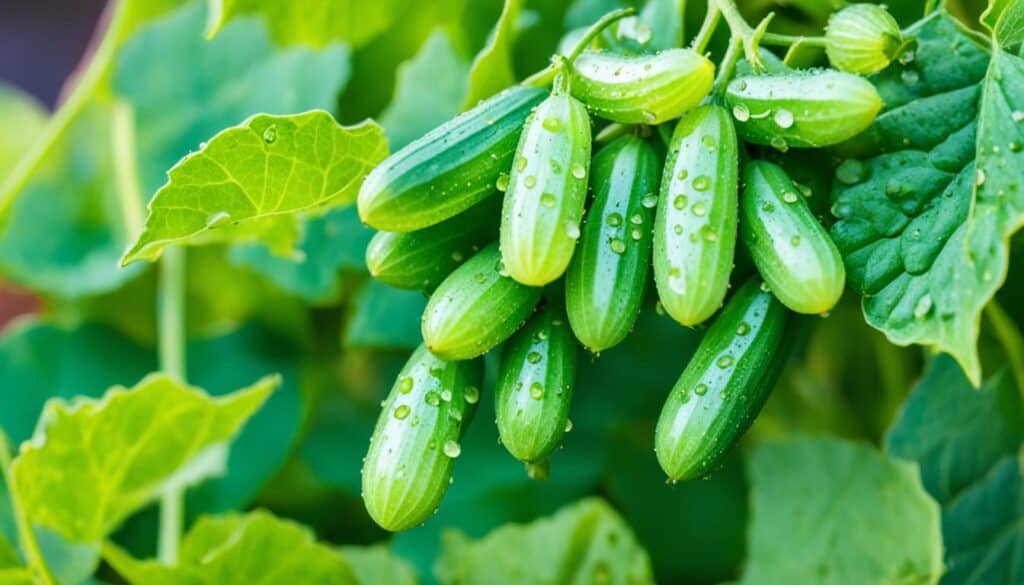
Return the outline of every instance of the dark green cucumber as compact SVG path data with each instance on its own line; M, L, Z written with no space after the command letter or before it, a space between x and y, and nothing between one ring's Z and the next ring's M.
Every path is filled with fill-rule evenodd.
M677 117L700 103L711 90L715 68L710 60L690 49L675 48L662 51L655 54L630 56L606 52L584 52L572 64L570 86L573 96L580 100L597 116L620 123L655 125Z
M545 91L536 88L516 86L488 99L409 144L387 158L369 174L361 187L358 199L359 214L365 223L380 230L401 232L421 229L440 222L467 209L488 196L493 192L501 174L508 172L523 125L530 112L545 97Z
M422 333L428 349L442 358L456 360L468 359L482 355L512 335L533 311L542 294L542 289L521 284L510 277L502 264L498 244L494 243L480 251L446 278L432 295L424 311L422 323Z
M575 335L585 347L596 353L612 347L624 339L634 325L642 303L649 268L654 213L651 207L660 174L660 157L653 147L644 140L631 135L618 138L600 150L594 158L591 167L591 183L595 198L587 214L579 248L574 255L566 276L566 304L569 322Z
M837 144L855 136L869 127L884 104L875 87L868 81L855 75L832 70L816 70L741 77L727 85L726 100L737 122L736 127L738 134L748 142L773 146L781 151L792 147L821 147Z
M550 283L562 275L570 262L580 231L580 223L587 192L587 175L590 161L591 133L589 117L583 104L558 87L562 78L556 81L556 91L541 103L527 121L518 145L503 206L500 233L502 258L511 276L523 284L541 286Z
M566 431L575 377L576 347L572 334L559 311L549 308L536 314L508 343L502 357L496 397L496 421L502 444L516 458L528 463L542 462L559 446Z
M757 416L775 384L788 354L786 350L793 336L794 316L769 292L760 285L759 279L752 279L739 289L716 318L667 399L660 416L655 433L656 455L663 469L673 481L692 479L706 476L731 449Z
M436 357L421 345L412 355L402 370L383 405L362 470L363 499L370 516L382 527L391 531L405 530L424 522L437 508L450 483L454 460L460 452L459 440L470 419L479 394L482 377L482 364L478 361L449 362Z
M385 283L398 288L417 290L432 290L459 265L497 237L497 221L499 217L500 197L491 197L462 213L441 223L414 232L378 232L372 239L366 251L366 264L372 276Z
M842 294L845 282L845 270L840 253L828 233L815 218L799 188L795 186L783 169L777 165L763 161L752 161L744 167L744 188L741 200L740 234L760 273L777 297L793 311L809 314L824 314L833 308Z
M720 106L707 104L686 114L678 123L669 146L669 152L661 183L654 237L654 271L659 298L666 312L683 325L694 326L708 319L721 305L726 295L733 266L737 230L738 200L738 144L730 113Z

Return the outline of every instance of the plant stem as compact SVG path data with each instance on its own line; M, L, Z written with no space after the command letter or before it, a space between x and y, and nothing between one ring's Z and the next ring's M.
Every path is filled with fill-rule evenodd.
M12 460L10 444L6 435L0 429L0 472L9 492L21 547L26 557L27 564L33 571L38 583L45 585L58 585L56 578L47 564L33 529L21 506L17 486L10 471Z
M160 368L165 373L181 381L186 381L185 339L185 294L186 258L184 249L172 246L166 249L160 263L161 272L158 293L158 331ZM169 490L162 495L160 503L160 521L158 547L158 557L165 564L176 564L184 514L183 491L180 487Z
M993 328L996 337L1005 351L1023 403L1024 403L1024 339L1020 331L1009 316L997 301L993 300L984 307L984 314Z
M756 29L750 26L739 11L735 0L709 0L715 3L725 19L733 35L741 40L746 58L758 73L765 69L758 51L758 44L760 39L765 33L765 29L773 15L769 14Z
M701 54L704 53L721 19L721 13L716 4L710 3L700 29L694 39L691 46L694 51Z
M760 42L767 45L778 46L785 46L798 45L813 47L824 47L826 42L825 37L819 36L813 37L797 36L772 33L766 33L761 37Z
M939 4L939 0L927 0L924 7L924 16L926 17L936 10Z
M628 16L635 14L635 9L631 7L612 11L604 15L588 29L582 38L576 44L570 54L565 57L570 66L574 61L586 48L603 30L616 21Z
M734 37L730 42L725 55L719 66L718 72L714 83L713 96L716 101L720 101L724 93L725 89L732 77L741 52L742 44L741 38Z

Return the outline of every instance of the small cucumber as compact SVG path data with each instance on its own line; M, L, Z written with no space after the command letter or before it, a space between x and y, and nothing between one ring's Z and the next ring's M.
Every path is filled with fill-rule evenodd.
M478 399L482 376L482 364L478 361L449 362L436 357L421 345L408 360L384 403L373 434L362 472L363 499L370 516L382 527L391 531L405 530L424 522L437 508L450 483L454 460L460 453L459 440L470 419Z
M576 242L580 235L580 223L587 192L587 175L590 161L591 133L589 118L584 105L557 87L561 79L556 81L556 91L539 105L527 121L518 145L503 206L500 233L502 257L509 273L516 281L533 286L541 286L552 282L563 274L571 260Z
M855 75L832 70L809 71L741 77L734 80L727 87L726 100L737 122L737 131L744 140L785 150L791 147L821 147L837 144L855 136L871 125L884 104L875 87L868 81Z
M668 396L658 421L655 433L656 454L660 464L673 482L706 476L731 449L757 416L777 380L788 354L786 350L795 329L792 314L770 293L759 285L759 279L752 279L740 288L715 320L702 340L695 354Z
M825 35L825 48L831 64L842 71L867 75L875 73L885 68L903 47L899 25L884 7L872 4L863 3L850 5L833 14L829 20Z
M612 347L624 339L634 325L642 303L648 275L654 213L651 207L661 168L659 155L653 147L644 140L631 135L618 138L600 150L593 159L591 170L591 183L594 193L594 201L587 214L580 245L566 274L566 304L569 322L575 335L587 348L596 353Z
M399 288L414 290L431 290L466 259L497 237L497 220L499 216L500 198L491 197L463 213L430 227L410 232L379 232L371 239L366 252L366 264L372 276L389 285Z
M744 188L740 206L741 210L740 232L741 237L760 273L777 297L793 311L809 314L824 314L833 308L842 294L845 282L845 270L839 251L826 231L814 217L801 193L780 166L764 161L752 161L744 167Z
M502 358L496 396L496 421L502 444L516 458L528 463L541 463L559 446L567 428L569 412L575 378L576 348L573 336L560 311L548 308L535 315L506 345Z
M422 322L422 333L428 349L443 359L460 360L476 357L485 353L512 335L533 311L542 294L542 289L523 285L509 277L503 266L497 242L479 252L445 279L430 298L424 311Z
M686 111L698 105L709 93L713 83L715 67L711 61L692 50L678 48L661 51L655 54L630 56L606 52L584 52L572 64L570 86L573 96L580 100L597 116L620 123L654 125L678 117Z
M683 325L694 326L706 320L721 306L726 294L733 265L737 231L738 199L738 146L731 115L722 106L706 105L687 113L678 123L670 143L668 156L662 179L654 233L654 258L655 280L660 300L666 312Z
M523 124L530 112L544 97L544 91L536 88L517 86L491 97L395 152L371 171L361 187L358 199L359 214L365 223L380 230L401 232L421 229L440 222L465 210L493 193L500 175L508 171Z

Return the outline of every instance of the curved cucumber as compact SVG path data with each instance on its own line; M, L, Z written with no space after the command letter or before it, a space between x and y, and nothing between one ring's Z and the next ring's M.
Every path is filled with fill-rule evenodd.
M576 347L572 334L560 313L549 308L534 316L509 342L502 358L496 397L496 420L502 444L516 458L528 463L540 462L549 456L560 444L566 430L575 377Z
M544 97L544 91L536 88L517 86L491 97L404 147L386 159L369 174L361 187L358 199L359 214L365 223L380 230L403 232L421 229L440 222L461 212L493 193L500 174L508 171L523 124L530 112Z
M655 54L630 56L606 52L584 52L573 63L570 86L573 96L580 100L597 116L620 123L653 125L678 117L684 112L698 105L711 90L715 68L712 62L692 50L678 48L661 51Z
M741 237L760 273L775 294L787 307L799 313L822 314L832 309L841 297L845 282L845 269L839 252L828 233L814 217L801 193L780 166L763 161L753 161L744 167L744 189L741 201Z
M775 147L782 150L792 147L821 147L837 144L855 136L870 126L884 104L875 87L868 81L858 76L833 70L810 71L761 75L737 78L727 86L726 100L737 122L737 132L746 141Z
M503 267L498 246L495 242L479 252L445 279L430 298L424 311L422 322L422 335L429 350L444 359L459 360L473 358L485 353L512 335L533 311L542 294L542 289L523 285L509 277Z
M587 191L587 174L590 161L591 133L589 117L583 104L570 96L557 91L540 104L527 122L518 145L503 206L500 233L502 257L511 276L523 284L539 286L552 282L564 273L572 257L576 241L580 235L580 223Z
M777 380L787 355L786 346L791 340L794 322L792 314L769 292L763 290L755 278L740 288L712 324L666 401L655 430L656 455L663 469L673 481L703 477L715 467L745 432L761 409Z
M721 305L726 295L733 266L737 229L738 201L738 146L731 115L718 105L705 105L688 113L679 121L672 138L662 180L654 233L654 258L655 280L661 304L674 319L686 326L694 326L708 319Z
M601 149L592 160L591 183L594 193L594 200L587 214L579 249L575 253L566 276L566 305L569 322L575 335L587 348L596 353L612 347L624 339L634 325L642 303L649 268L654 210L648 207L658 184L660 165L659 155L650 144L634 136L623 136Z
M379 232L371 239L366 252L366 263L371 275L389 285L399 288L415 290L432 290L449 274L464 261L497 237L496 220L499 215L500 198L492 197L463 213L430 227L410 232Z
M362 488L365 505L373 520L389 531L400 531L416 526L430 517L437 508L450 483L454 460L460 453L459 440L470 419L474 406L478 400L482 374L481 363L477 361L449 362L436 357L421 345L412 355L402 370L382 407L362 470Z

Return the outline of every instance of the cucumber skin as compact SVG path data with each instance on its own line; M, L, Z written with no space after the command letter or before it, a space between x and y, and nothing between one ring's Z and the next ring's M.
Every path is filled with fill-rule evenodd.
M575 380L576 346L572 333L560 312L547 308L534 316L509 342L502 357L495 403L497 425L502 444L516 458L528 463L542 461L558 448L565 433ZM531 394L535 383L540 384L543 394L539 399ZM531 361L530 354L538 356Z
M676 481L703 477L716 467L749 427L760 411L777 381L786 360L795 330L795 317L770 293L761 288L759 279L754 278L740 288L712 324L666 401L656 427L655 442L658 461L671 480ZM732 362L726 367L721 366L722 356L732 356ZM749 328L743 336L739 334L743 323ZM697 394L703 384L704 394Z
M394 287L411 290L432 290L463 262L489 243L497 238L497 219L499 215L500 198L493 196L464 212L433 226L410 232L379 232L371 239L366 252L366 263L371 275L382 282Z
M865 79L855 75L832 70L770 74L737 78L727 86L726 101L734 113L739 108L745 108L749 115L745 120L737 118L736 132L747 142L775 146L782 149L793 147L824 147L844 142L865 130L873 123L884 103L874 86ZM791 126L784 128L778 123L776 117L781 109L791 114Z
M412 355L402 370L385 401L372 436L362 472L362 489L364 502L370 515L381 527L394 532L405 530L420 524L430 517L437 508L450 483L454 461L443 449L447 441L458 442L471 418L475 402L466 400L467 391L478 396L482 377L482 364L478 361L448 362L433 356L422 344ZM445 391L450 392L450 400L444 400ZM406 388L407 380L412 380L411 387Z
M733 267L737 235L738 211L738 143L730 112L718 105L705 105L686 114L679 122L673 135L662 179L654 233L653 262L659 298L666 312L681 324L692 327L705 321L720 308L727 292ZM708 181L704 189L697 189L698 181Z
M480 356L507 339L523 324L533 311L544 289L523 285L502 273L501 255L496 242L482 250L448 276L431 296L424 311L422 322L422 335L429 350L443 359L462 360Z
M760 273L777 297L794 312L809 314L825 314L837 304L843 292L845 283L845 268L839 251L827 232L814 216L800 192L780 166L763 161L752 161L744 167L744 188L741 200L740 235Z
M361 187L358 199L359 214L365 223L380 230L398 232L413 231L434 225L467 209L493 193L499 175L509 171L523 124L530 112L544 98L545 92L538 88L517 86L497 94L424 135L391 155L371 171Z
M573 331L582 344L595 353L615 346L627 336L637 319L643 300L648 275L652 240L653 210L643 206L643 198L656 192L661 166L660 156L650 144L634 136L623 136L604 147L594 157L591 167L591 182L595 198L588 211L580 243L567 272L565 284L568 319ZM613 238L623 243L623 253L618 253L612 249ZM609 218L617 213L618 225L610 225ZM641 219L640 224L633 221L638 215Z
M689 49L676 48L649 55L626 56L608 52L585 52L578 57L572 67L570 87L573 96L580 100L597 116L620 123L654 125L678 117L686 111L697 106L711 90L715 68L714 64L705 57Z
M511 277L525 285L542 286L562 277L571 260L578 237L587 191L587 177L591 155L591 132L589 116L584 105L567 94L554 93L539 105L526 122L516 152L503 204L500 234L502 257ZM557 126L549 126L550 120L556 120Z

